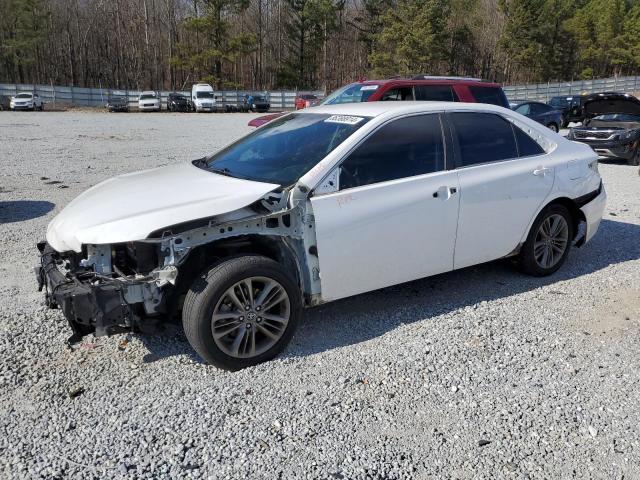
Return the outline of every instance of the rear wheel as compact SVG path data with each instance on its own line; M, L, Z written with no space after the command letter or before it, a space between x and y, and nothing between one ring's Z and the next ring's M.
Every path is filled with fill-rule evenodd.
M237 370L269 360L283 350L292 337L302 312L301 298L297 285L277 262L262 256L243 256L230 259L214 267L195 281L186 295L183 311L183 326L190 344L205 361L225 370Z
M521 250L519 258L520 267L524 272L534 276L545 276L556 272L566 260L573 238L573 224L571 214L567 208L559 204L552 204L544 209L535 220L528 237Z
M547 125L548 128L553 131L557 133L559 132L559 130L558 125L554 123L551 123Z

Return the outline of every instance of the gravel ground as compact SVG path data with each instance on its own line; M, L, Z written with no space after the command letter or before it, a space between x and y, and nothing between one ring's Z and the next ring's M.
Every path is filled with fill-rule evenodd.
M277 360L232 374L200 363L177 326L160 335L86 339L78 349L64 347L69 332L60 313L43 309L31 269L36 262L35 244L56 212L87 187L115 174L197 158L249 130L246 124L251 115L58 113L0 113L0 236L4 248L0 260L0 478L229 478L264 479L589 478L640 479L640 179L635 168L612 162L600 164L610 201L599 233L591 243L572 252L565 267L551 278L539 279L518 275L507 261L495 262L347 299L309 311L290 347Z

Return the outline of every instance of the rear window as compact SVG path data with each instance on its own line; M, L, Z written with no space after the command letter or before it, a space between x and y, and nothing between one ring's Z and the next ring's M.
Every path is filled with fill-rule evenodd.
M470 91L478 103L482 103L495 105L507 108L509 108L507 99L502 89L497 87L477 86L469 86Z
M457 102L459 100L452 87L448 85L419 85L414 87L416 100L425 101L438 101Z

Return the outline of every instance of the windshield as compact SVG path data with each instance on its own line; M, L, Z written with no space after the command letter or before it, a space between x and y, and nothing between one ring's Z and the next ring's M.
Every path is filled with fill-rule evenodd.
M156 99L155 94L142 94L140 97L141 100L148 99Z
M640 122L640 115L626 114L605 114L598 116L594 117L593 120L603 121L608 122Z
M197 91L196 94L196 98L213 98L214 96L213 92L207 91Z
M254 102L266 102L266 101L265 97L261 96L254 96Z
M109 99L109 101L126 101L126 97L122 96L110 96Z
M378 85L371 85L351 84L337 90L325 98L320 104L325 105L347 103L366 102L371 95L378 89Z
M549 101L549 105L556 107L562 107L569 106L569 101L571 100L564 97L554 97Z
M173 94L169 95L169 97L174 100L186 100L186 99L183 95L177 94Z
M338 115L302 113L288 115L274 120L219 152L206 160L206 168L217 173L252 180L278 184L286 186L294 183L340 144L368 121L365 117Z
M26 93L21 93L17 95L16 94L16 98L32 98L32 94Z

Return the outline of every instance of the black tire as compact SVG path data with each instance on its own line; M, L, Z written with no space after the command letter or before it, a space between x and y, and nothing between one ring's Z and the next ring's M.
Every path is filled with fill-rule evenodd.
M520 270L530 275L539 277L551 275L557 271L565 262L572 244L574 236L574 225L571 213L566 207L560 204L552 204L544 208L534 221L526 241L522 247L518 258L518 262ZM539 264L535 257L534 246L539 231L542 224L545 220L554 215L559 215L563 217L567 226L567 240L565 249L561 256L552 267L545 268Z
M559 131L558 125L552 122L547 125L548 128L556 133L560 132Z
M627 160L628 165L633 166L639 166L640 164L640 143L636 148L632 157Z
M292 338L302 313L300 289L283 268L276 262L266 257L254 255L246 255L226 260L200 275L189 288L185 298L182 315L183 326L188 341L204 361L222 369L234 371L258 364L271 359L283 350ZM237 358L226 353L215 343L212 330L212 319L216 306L234 284L250 277L266 277L279 283L287 293L290 307L289 320L279 340L267 350L254 357Z

